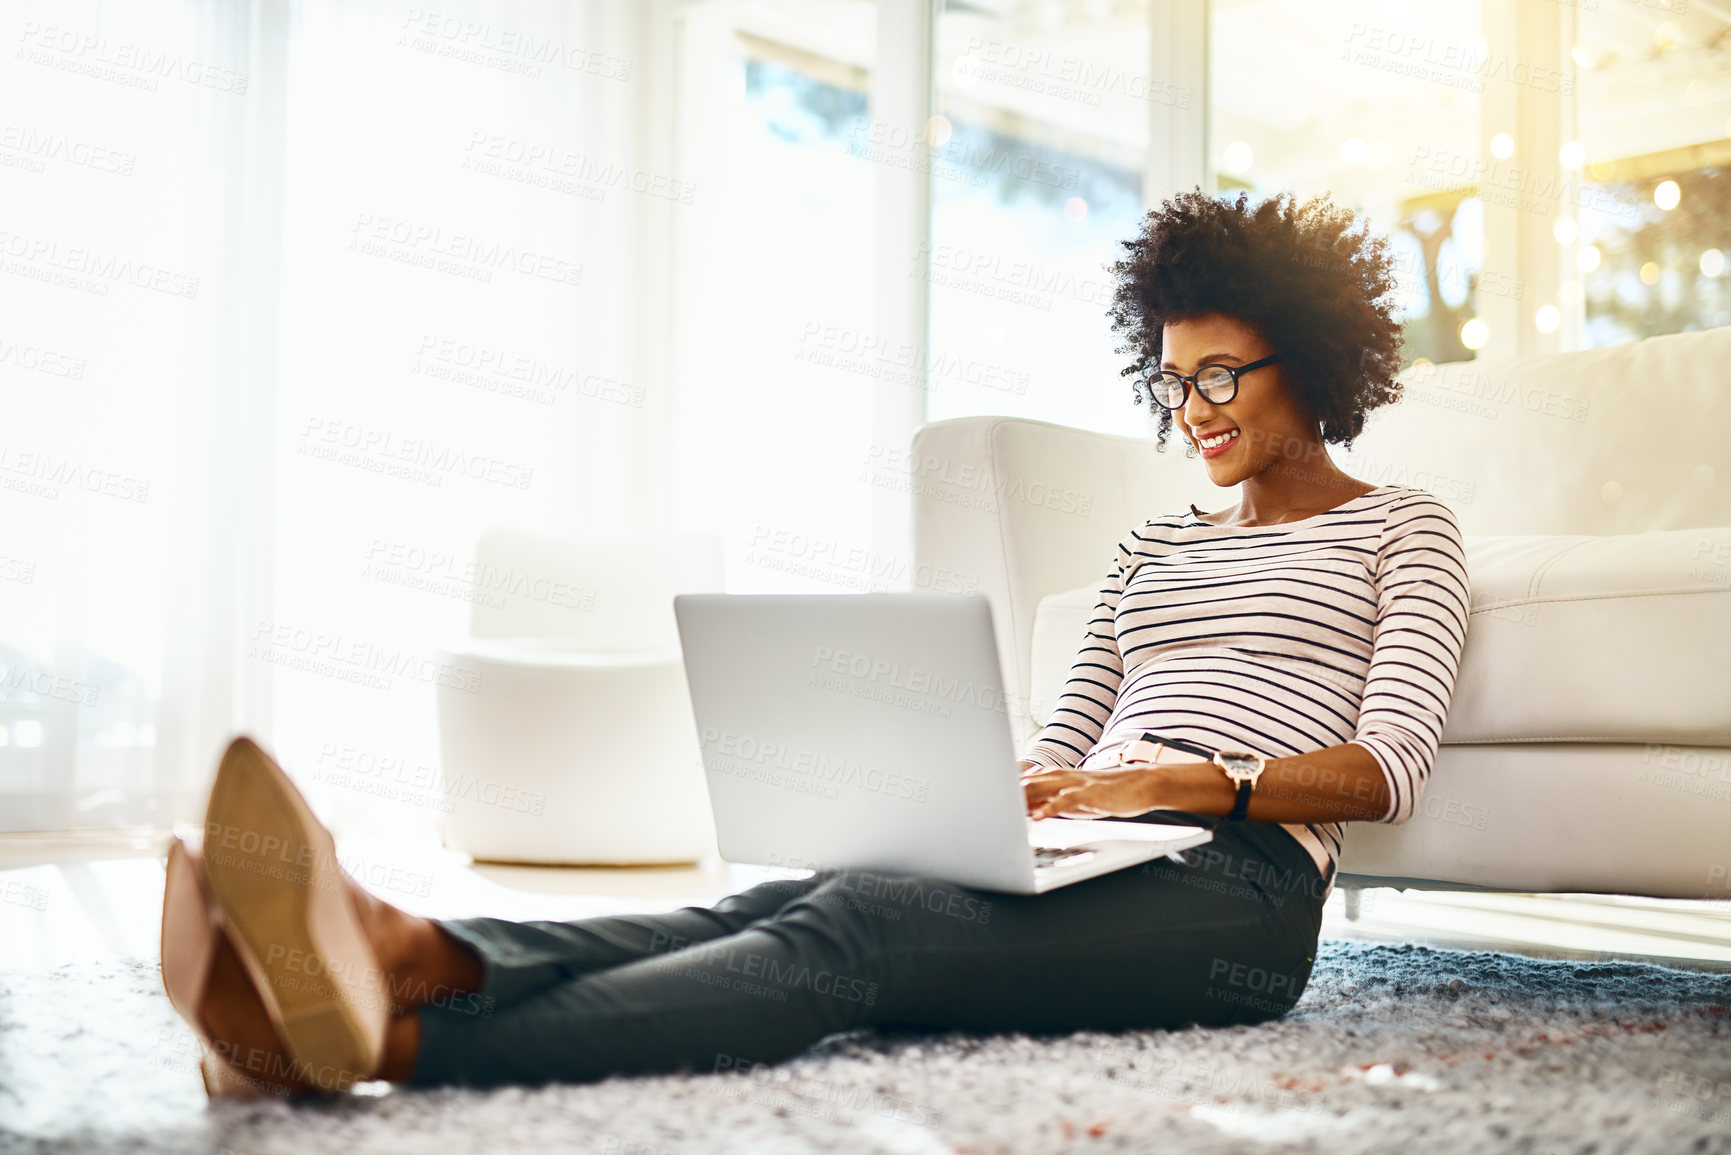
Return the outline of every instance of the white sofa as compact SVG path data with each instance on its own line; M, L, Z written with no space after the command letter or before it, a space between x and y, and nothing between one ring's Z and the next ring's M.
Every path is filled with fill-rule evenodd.
M1352 451L1328 450L1347 473L1374 484L1406 484L1432 492L1454 510L1463 531L1473 606L1465 650L1436 765L1414 818L1404 824L1351 823L1341 861L1338 885L1565 892L1731 899L1731 356L1731 327L1571 353L1409 368L1405 399L1374 414ZM1174 429L1163 454L1149 437L1112 436L1024 419L985 416L933 422L915 432L915 562L966 574L991 601L1019 745L1024 749L1055 704L1120 538L1159 513L1229 508L1238 493L1214 486Z

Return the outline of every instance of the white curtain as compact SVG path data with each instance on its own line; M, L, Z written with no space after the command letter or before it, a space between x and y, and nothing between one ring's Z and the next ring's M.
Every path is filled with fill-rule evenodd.
M0 206L0 318L0 604L0 829L167 825L221 732L263 723L269 671L250 667L238 655L239 624L268 596L272 284L254 263L275 259L269 190L280 164L267 136L280 117L281 43L269 45L256 13L162 2L121 7L54 3L11 5L4 14L8 58L0 73Z
M335 819L403 829L436 825L434 685L438 641L464 632L471 599L485 595L467 569L476 535L489 524L586 533L653 531L668 519L666 494L643 484L669 397L640 374L642 296L631 276L640 234L680 196L675 176L651 162L640 32L654 8L616 0L581 3L228 3L155 0L123 6L53 2L8 5L0 20L8 54L0 76L0 510L0 830L163 825L193 817L217 755L234 732L251 732L277 752Z

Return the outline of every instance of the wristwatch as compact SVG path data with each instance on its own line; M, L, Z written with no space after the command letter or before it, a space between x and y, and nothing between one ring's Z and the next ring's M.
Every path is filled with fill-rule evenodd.
M1233 810L1225 817L1233 822L1245 819L1252 791L1265 768L1267 760L1263 755L1245 751L1215 751L1211 761L1221 768L1228 778L1237 784L1237 794Z
M1118 750L1117 761L1120 766L1156 765L1161 747L1169 747L1191 753L1220 767L1230 780L1237 784L1237 795L1232 811L1226 816L1227 820L1240 821L1245 819L1251 794L1266 766L1267 759L1262 755L1246 751L1218 751L1181 739L1165 737L1152 732L1147 732Z

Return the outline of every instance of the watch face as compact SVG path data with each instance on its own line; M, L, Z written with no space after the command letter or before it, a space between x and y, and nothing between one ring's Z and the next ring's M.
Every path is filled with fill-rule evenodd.
M1252 777L1257 771L1261 761L1255 756L1250 754L1221 752L1219 756L1222 765L1227 774L1235 779Z

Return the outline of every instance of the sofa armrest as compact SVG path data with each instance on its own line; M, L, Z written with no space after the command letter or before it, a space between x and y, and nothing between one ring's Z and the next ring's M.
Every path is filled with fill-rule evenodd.
M1151 438L1111 435L1020 418L985 415L930 423L916 430L908 460L895 464L912 482L915 577L944 574L942 587L986 595L992 608L1013 732L1020 751L1046 719L1038 702L1030 708L1031 647L1037 606L1045 596L1090 584L1098 589L1114 561L1116 544L1148 518L1184 509L1198 481L1177 446L1158 452Z

